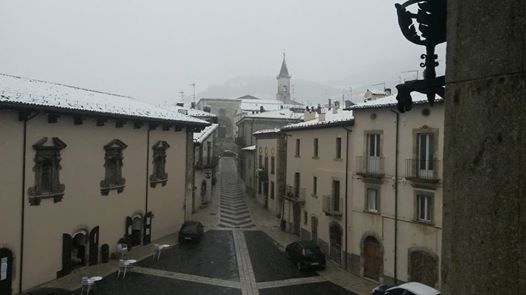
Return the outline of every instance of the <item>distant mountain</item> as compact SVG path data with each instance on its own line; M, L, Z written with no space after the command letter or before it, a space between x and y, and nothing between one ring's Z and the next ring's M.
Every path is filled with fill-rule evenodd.
M227 81L222 85L215 85L211 86L206 90L198 93L197 97L217 97L234 98L249 94L261 98L274 99L277 91L277 83L275 77L255 76L244 76L231 79ZM293 98L297 101L305 104L312 105L320 103L326 103L328 98L341 99L344 94L348 98L349 94L349 90L311 81L293 78L291 81L291 86L294 90Z

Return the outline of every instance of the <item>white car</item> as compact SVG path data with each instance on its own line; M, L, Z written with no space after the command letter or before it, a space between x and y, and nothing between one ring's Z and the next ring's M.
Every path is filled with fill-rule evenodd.
M415 282L411 282L392 287L382 286L374 288L372 294L375 295L440 295L440 291L421 283Z

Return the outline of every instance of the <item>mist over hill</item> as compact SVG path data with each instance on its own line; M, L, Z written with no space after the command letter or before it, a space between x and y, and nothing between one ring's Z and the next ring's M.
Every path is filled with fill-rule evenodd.
M213 85L204 91L198 92L197 97L226 98L234 98L249 94L260 98L269 99L275 99L277 90L277 85L275 77L263 76L244 76L234 78L227 81L222 85ZM312 104L325 103L328 98L337 98L341 100L343 94L347 100L350 94L348 88L331 86L317 82L293 78L291 81L291 89L292 95L295 100L305 104Z

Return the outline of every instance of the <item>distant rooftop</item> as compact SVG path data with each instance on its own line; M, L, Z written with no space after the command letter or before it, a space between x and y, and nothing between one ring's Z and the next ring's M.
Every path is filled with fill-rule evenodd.
M295 112L289 109L280 109L276 110L260 112L252 114L253 113L249 113L243 116L243 118L265 119L279 119L302 120L303 118L304 113L302 111L301 113Z
M200 118L206 118L217 117L216 115L208 112L203 111L198 109L181 106L173 105L175 104L171 104L169 105L162 105L158 107L160 107L167 110L181 113L190 116Z
M280 132L281 131L280 128L274 128L270 129L266 129L257 131L252 134L254 135L271 134L275 134Z
M306 129L328 128L330 127L341 126L354 125L354 119L352 111L338 109L337 113L333 113L332 110L325 109L321 112L325 112L325 119L320 121L320 116L318 113L314 112L315 119L299 123L291 124L285 126L280 129L286 131Z
M367 102L359 103L354 105L349 108L350 110L367 109L376 109L381 108L396 107L397 104L396 95L388 96L371 100L365 101ZM428 104L428 100L426 95L418 92L411 93L414 106L415 105ZM436 103L442 103L444 98L437 96L435 100Z
M20 107L31 108L37 108L60 112L71 113L92 113L100 116L121 117L145 119L157 121L164 121L194 125L207 126L208 122L179 113L161 108L132 97L93 90L56 83L20 77L4 74L0 74L0 106Z
M201 143L207 139L218 127L218 124L213 124L209 126L208 126L199 132L194 133L193 136L193 141L197 143Z

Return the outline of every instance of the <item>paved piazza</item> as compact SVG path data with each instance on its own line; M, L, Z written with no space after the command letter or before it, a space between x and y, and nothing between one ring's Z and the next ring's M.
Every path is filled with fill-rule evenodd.
M154 260L152 256L142 259L127 275L125 279L117 279L116 273L112 273L96 284L96 295L136 294L176 295L201 294L249 295L310 294L331 294L344 295L355 294L330 282L314 271L298 271L286 257L281 246L264 232L260 230L254 225L249 208L244 198L242 187L238 177L234 160L230 158L222 158L220 162L219 197L216 215L217 225L207 229L201 242L173 246L163 251L160 260ZM80 294L80 290L76 290L73 294Z

